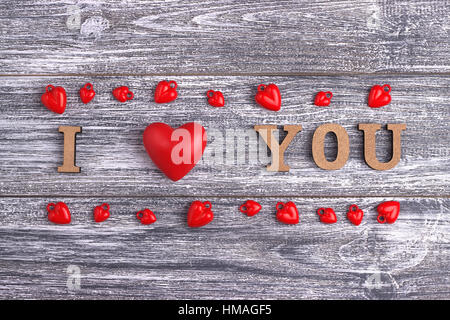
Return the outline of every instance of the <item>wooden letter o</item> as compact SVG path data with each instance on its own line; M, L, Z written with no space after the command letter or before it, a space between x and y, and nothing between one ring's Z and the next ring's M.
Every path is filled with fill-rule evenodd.
M349 156L349 138L347 133L345 129L341 126L337 124L323 124L317 128L313 136L312 145L312 152L313 158L317 166L323 169L328 170L335 170L339 169L343 167L347 161ZM336 159L330 162L326 158L324 152L324 142L326 134L333 131L337 138L337 146L338 150Z

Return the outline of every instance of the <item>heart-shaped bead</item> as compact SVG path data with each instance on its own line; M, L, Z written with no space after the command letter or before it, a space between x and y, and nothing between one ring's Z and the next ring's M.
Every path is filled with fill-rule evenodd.
M331 208L319 208L317 211L318 216L319 214L320 220L321 222L327 224L332 224L337 222L337 218L335 213L333 209Z
M332 92L329 91L325 92L321 91L319 92L318 92L315 98L314 102L316 106L329 106L330 102L333 95Z
M390 94L391 88L389 84L384 84L383 86L377 85L373 86L370 91L368 99L368 105L372 108L378 108L387 105L391 102L391 98Z
M399 215L400 209L400 203L396 201L388 201L382 203L378 205L377 209L378 213L377 221L380 223L386 223L390 224L395 223Z
M145 209L138 212L137 213L136 215L141 224L145 225L149 225L154 223L158 220L157 219L155 215L152 211L147 208L145 208Z
M96 93L94 90L93 85L90 83L86 83L80 90L80 97L83 103L86 104L88 103L95 97Z
M257 87L258 92L255 97L256 102L263 107L269 110L275 111L279 111L281 107L281 95L278 87L274 84L270 84L266 86L265 84L262 84Z
M143 139L144 145L150 157L157 167L169 178L174 181L180 180L182 178L193 169L202 156L207 143L205 129L199 124L193 122L185 124L177 129L174 129L168 125L163 123L152 123L145 129Z
M209 223L213 220L214 216L212 209L212 204L208 201L204 202L198 201L193 201L188 211L187 222L189 227L201 227Z
M223 107L225 104L224 97L222 93L223 92L210 90L206 94L208 98L208 102L211 106L218 107Z
M263 207L257 202L252 200L248 200L243 204L241 205L239 209L240 211L248 216L253 216L257 214L261 209Z
M352 223L357 226L360 225L363 219L364 214L363 211L356 205L354 204L349 207L349 211L347 213L347 217L351 223Z
M178 94L177 93L176 89L178 84L174 81L162 81L160 82L159 82L155 90L154 99L156 103L167 103L172 101L176 99Z
M41 102L50 110L56 113L61 114L65 112L67 101L66 90L62 87L55 87L52 85L48 85L45 90L46 91L41 97Z
M71 214L69 209L67 205L63 202L58 202L57 204L51 203L50 202L47 206L48 216L48 220L56 224L69 224L71 221Z
M109 204L105 203L103 203L103 204L94 208L94 218L95 222L99 223L104 221L108 219L110 217L110 213L109 211L110 207Z
M278 202L276 205L276 211L277 209L276 218L281 222L287 224L298 224L299 222L299 214L296 206L292 201L286 202L288 203Z
M133 92L131 92L127 86L120 86L122 87L118 87L113 90L113 96L119 101L123 103L134 98L134 96Z

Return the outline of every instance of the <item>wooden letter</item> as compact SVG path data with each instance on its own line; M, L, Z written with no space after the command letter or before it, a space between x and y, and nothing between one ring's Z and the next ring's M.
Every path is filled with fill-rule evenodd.
M381 128L381 124L359 124L358 129L364 131L364 155L366 163L372 168L376 170L387 170L391 169L397 165L400 160L401 156L401 132L406 129L406 124L387 124L387 130L391 130L393 135L392 142L392 157L390 161L386 163L380 163L376 157L376 132Z
M341 126L337 124L323 124L317 128L313 136L312 145L312 152L313 158L317 166L323 169L328 170L335 170L339 169L343 167L347 161L349 156L349 138L347 133L345 129ZM324 140L327 133L333 132L337 138L338 149L337 156L335 160L331 162L326 159L324 152Z
M302 130L302 125L285 125L283 129L289 133L287 135L280 146L278 142L273 135L273 131L277 130L277 125L255 125L254 128L262 137L271 151L272 157L272 163L266 167L268 171L273 171L286 172L290 170L290 167L284 163L284 154L287 148L291 142L298 132Z
M75 166L76 140L76 134L81 132L81 127L77 126L60 126L58 131L64 134L64 148L63 165L58 168L58 172L65 173L80 173L80 167Z

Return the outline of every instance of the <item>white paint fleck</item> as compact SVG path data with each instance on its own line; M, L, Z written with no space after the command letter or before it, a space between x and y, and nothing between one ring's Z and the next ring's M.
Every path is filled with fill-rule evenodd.
M81 25L81 12L80 8L76 5L69 5L66 11L68 15L70 15L66 21L66 25L69 30L79 30Z
M106 19L100 16L95 16L88 18L82 25L80 30L80 34L85 37L93 37L97 39L98 38L102 35L105 30L109 29L110 25L110 22Z
M381 11L379 6L375 0L373 4L367 7L367 11L369 15L367 21L367 28L370 30L379 29L380 25L381 15Z

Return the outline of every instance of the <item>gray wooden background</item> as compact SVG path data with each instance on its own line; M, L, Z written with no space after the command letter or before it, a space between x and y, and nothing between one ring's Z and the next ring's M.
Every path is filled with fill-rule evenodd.
M0 298L112 299L267 298L450 299L450 128L450 0L407 1L387 0L342 1L65 1L3 0L0 4L0 139ZM150 161L140 140L146 125L157 120L176 126L194 120L207 128L212 145L226 145L223 162L207 150L204 160L187 176L175 184L164 177ZM251 148L242 160L234 151L234 135L248 134L248 145L256 146L251 128L256 124L303 124L303 131L296 136L286 153L286 161L291 167L290 173L266 173L265 149ZM384 172L371 170L363 161L362 134L357 128L358 122L407 123L407 131L402 134L402 159L395 169ZM345 167L337 171L323 171L314 164L311 154L311 136L319 124L334 122L343 125L350 135L351 155ZM82 169L81 174L57 174L56 167L61 164L63 136L58 133L58 125L80 125L84 129L77 142L77 163ZM252 101L258 84L273 82L279 85L284 103L279 113L262 110ZM212 201L215 221L200 229L188 229L185 216L191 200ZM68 93L68 110L62 115L50 113L39 102L46 84L63 85ZM152 98L155 85L164 78L178 81L180 97L172 104L156 105ZM391 84L393 103L376 111L367 107L366 98L372 84ZM73 223L66 226L53 225L46 220L47 202L65 201L72 211ZM282 225L275 220L275 203L292 200L298 205L302 222L295 226ZM395 225L381 225L376 222L376 205L385 200L401 201L401 214ZM217 110L206 104L205 92L211 88L223 91L228 105ZM135 92L135 99L123 105L114 100L110 92L117 85L127 85ZM339 216L337 225L319 224L315 211L322 206L333 207ZM344 218L349 205L356 203L365 211L364 222L357 228ZM237 210L246 199L257 199L263 206L261 213L250 219ZM100 225L93 221L92 208L106 201L111 205L111 218ZM78 89L90 80L98 93L94 101L85 106L79 101ZM318 108L312 105L315 92L330 89L334 94L331 108ZM153 226L142 226L135 218L135 212L147 206L159 217ZM390 135L380 131L377 152L380 160L390 159ZM79 287L74 284L72 270L80 270ZM327 153L331 158L336 151L330 138Z

